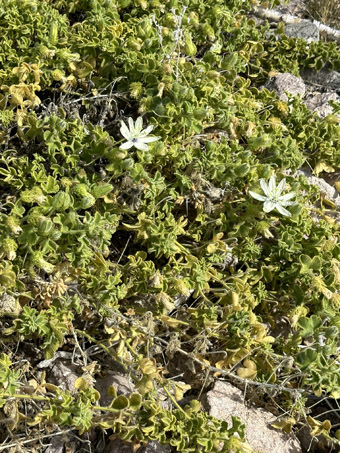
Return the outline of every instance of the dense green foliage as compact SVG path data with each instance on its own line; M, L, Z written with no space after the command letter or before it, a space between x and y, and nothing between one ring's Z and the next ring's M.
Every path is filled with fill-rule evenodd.
M180 452L217 451L223 441L223 451L247 451L241 424L235 419L232 428L202 412L196 400L183 409L177 404L190 384L194 391L202 387L209 365L234 376L285 387L279 402L298 420L304 420L303 398L295 398L293 388L305 397L309 394L339 396L340 265L339 228L334 219L336 208L302 177L294 174L304 164L318 171L340 165L340 125L335 114L322 120L297 98L284 102L260 85L274 72L299 73L300 68L340 68L339 48L332 42L309 43L284 36L280 26L276 36L267 37L268 26L259 28L245 15L254 2L238 0L73 0L0 0L0 23L2 46L0 53L0 184L1 188L0 283L1 340L4 352L0 362L0 404L6 412L7 397L17 395L17 410L11 430L50 421L84 431L94 426L110 429L120 437L137 443L154 439L170 444ZM69 350L75 335L102 348L102 362L109 353L133 375L138 392L126 397L114 395L110 409L97 406L99 394L85 378L80 378L76 397L42 380L34 389L24 390L33 376L8 349L19 341L30 342L40 349L42 358L51 359L57 350ZM260 178L267 180L275 173L279 182L284 176L298 203L290 208L291 218L273 211L266 214L247 191L260 192ZM141 116L160 138L145 151L121 149L120 121ZM190 381L179 383L176 377L176 360L184 353L192 368ZM18 416L24 398L36 400L29 421ZM162 409L156 389L166 390L175 405L173 410Z

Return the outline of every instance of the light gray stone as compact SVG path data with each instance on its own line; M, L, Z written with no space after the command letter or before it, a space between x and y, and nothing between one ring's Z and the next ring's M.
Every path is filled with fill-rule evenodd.
M109 442L104 451L104 453L133 453L133 449L131 444L130 443L126 443L118 439L114 439Z
M64 391L69 390L72 394L77 392L74 385L76 380L82 373L78 373L78 366L73 364L70 360L56 360L50 370L49 377L48 381L57 386Z
M244 404L242 391L227 382L217 380L213 389L206 394L203 403L211 415L219 419L224 420L231 424L232 416L238 416L244 424L246 428L246 439L249 444L255 451L263 453L271 453L275 452L286 453L302 453L301 444L293 434L288 435L271 427L271 425L277 418L271 413L261 408L252 407L248 407Z
M338 102L340 101L340 97L336 93L332 92L333 93L319 93L313 96L311 96L305 100L305 104L311 111L315 111L319 116L320 118L324 118L332 114L334 109L329 103L329 101L333 101Z
M49 443L49 446L45 449L44 453L63 453L64 451L64 447L65 443L63 440L61 435L57 436L52 437Z
M101 394L100 403L103 406L109 406L112 401L112 397L108 396L108 390L110 386L115 387L118 395L129 395L135 391L135 387L132 381L126 373L123 367L117 362L111 360L110 365L110 369L106 371L105 375L101 377L97 377L96 380L95 387L99 392Z
M134 451L132 445L124 442L118 439L115 439L110 441L105 450L104 453L133 453ZM156 441L150 441L147 445L139 448L136 453L170 453L171 449L169 445L163 445Z
M317 72L317 71L310 69L305 69L300 71L300 74L305 83L311 84L315 87L324 87L330 90L336 90L340 89L340 73L334 70L330 70L326 68L324 68Z
M322 178L314 176L308 168L303 167L296 172L296 176L304 175L307 179L309 185L317 186L327 199L331 201L338 207L340 206L340 196L337 190L329 184Z
M301 38L306 40L309 42L315 41L319 41L320 35L318 27L309 20L302 20L299 22L285 24L284 32L286 36L296 38Z
M275 76L269 79L263 87L271 91L274 91L282 100L287 101L288 99L286 92L294 96L300 95L302 98L304 95L306 90L305 85L302 79L293 75L289 73L283 73Z
M150 441L145 447L141 447L137 452L138 453L170 453L171 449L172 448L168 445L163 445L156 441Z

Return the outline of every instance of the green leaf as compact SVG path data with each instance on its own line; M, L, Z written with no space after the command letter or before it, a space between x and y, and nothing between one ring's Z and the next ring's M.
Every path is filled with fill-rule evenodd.
M96 199L99 198L103 197L109 193L113 190L113 185L109 184L105 184L96 186L92 189L92 193L93 195Z
M82 377L78 377L80 378L77 378L74 384L74 386L76 389L83 390L87 390L89 387L89 382L84 378Z
M108 392L108 396L115 398L117 397L117 392L115 387L111 385L110 387L109 385Z
M111 404L111 408L112 408L118 411L122 410L128 407L129 405L129 400L126 396L122 395L119 396L115 398L114 399Z
M140 360L140 367L142 371L145 375L152 375L157 372L156 364L155 359L144 358Z
M300 273L302 274L307 273L311 270L316 270L316 271L320 270L322 266L322 262L320 257L318 256L314 256L312 260L308 255L304 254L300 255L299 259L301 266Z
M307 348L299 353L297 356L297 360L301 367L302 372L303 371L309 367L312 363L316 361L318 355L316 351L309 348Z
M321 318L315 315L313 315L309 318L305 317L300 318L298 321L298 325L301 329L300 333L302 337L305 337L312 336L316 329L320 327L322 325L322 321Z
M0 285L2 285L7 288L14 287L16 282L16 275L14 271L10 268L0 269Z
M131 409L136 411L137 410L141 407L142 401L142 396L138 393L132 393L129 397L129 406Z
M242 164L237 166L234 171L235 173L238 177L243 177L250 172L250 168L249 164L245 163Z
M58 192L59 190L59 186L57 182L56 178L53 177L49 175L46 182L41 184L42 189L47 193L49 194L53 194Z

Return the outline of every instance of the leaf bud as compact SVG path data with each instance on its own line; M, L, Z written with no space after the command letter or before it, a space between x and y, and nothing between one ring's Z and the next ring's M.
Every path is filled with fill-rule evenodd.
M133 98L137 99L140 95L141 96L143 90L143 86L141 82L133 82L132 84L131 82L129 89L130 87L130 94Z
M64 81L65 77L65 72L59 69L54 69L56 70L52 71L52 76L53 80L58 81Z
M139 38L134 38L130 37L126 42L126 47L129 49L138 51L141 49L142 45L142 40Z
M58 42L58 25L56 22L52 22L50 26L49 33L49 40L50 42L53 46L57 44Z
M139 37L145 39L151 37L152 33L152 26L150 20L147 18L140 22L137 28L137 33Z
M60 182L62 186L63 187L65 188L73 186L72 185L72 180L70 178L64 177L62 178L61 178Z
M171 298L166 293L162 292L161 292L156 296L156 300L161 306L163 314L164 313L168 313L172 311L175 307L175 305Z
M46 57L49 58L54 56L55 52L54 50L50 50L47 46L43 45L40 45L39 48L40 54L42 57Z
M190 24L194 25L198 25L199 24L199 20L198 16L195 12L191 12L189 16L190 22Z
M44 218L40 223L38 227L38 233L42 236L49 236L52 231L54 228L53 222L48 218Z
M220 73L217 71L211 70L207 72L207 78L211 80L218 79L220 77Z
M159 83L158 86L158 91L157 95L158 97L162 97L163 96L163 92L165 87L165 84L163 83Z
M164 18L164 24L171 28L172 28L176 27L177 23L176 18L173 14L169 13L167 13Z
M19 224L19 219L13 216L7 216L6 219L6 225L8 226L12 233L17 234L19 234L22 230L22 229Z
M18 247L17 243L13 239L9 238L7 238L3 240L1 248L3 254L6 254L8 260L14 260L16 257L16 251Z
M31 189L25 190L21 192L20 197L23 202L29 203L33 203L35 202L39 204L44 204L46 200L46 196L45 196L40 188L36 186Z
M207 23L205 23L202 27L202 33L212 41L215 39L215 33L213 27Z
M76 184L72 189L73 193L81 197L85 197L89 195L89 189L87 185L82 183L78 184Z
M95 199L92 195L88 193L86 197L84 197L81 201L81 209L87 209L91 207L95 204L96 200Z
M173 72L173 69L169 62L167 62L163 64L163 68L165 73L170 74Z
M50 263L45 260L44 257L43 253L40 251L36 251L32 253L32 261L33 265L34 265L40 269L44 270L45 272L49 273L53 272L54 266Z
M30 210L27 217L27 222L29 225L38 226L46 218L43 214L41 208L36 207L31 209Z
M190 35L187 35L185 39L185 52L187 56L192 56L196 55L197 51L197 48L192 39Z
M64 211L68 209L71 205L71 198L69 194L63 191L60 191L53 197L52 202L52 206L55 211Z
M178 279L176 282L175 286L176 290L178 290L180 294L187 296L190 296L190 291L185 282L183 279Z
M49 237L50 237L51 240L55 241L59 240L62 234L59 230L55 229L53 229Z

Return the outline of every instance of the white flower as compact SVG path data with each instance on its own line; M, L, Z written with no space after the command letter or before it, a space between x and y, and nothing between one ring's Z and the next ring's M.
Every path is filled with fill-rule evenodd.
M150 143L159 140L160 137L152 136L148 136L153 129L154 126L149 126L143 131L143 121L142 117L138 117L135 123L132 118L128 119L129 128L122 120L120 131L123 136L127 141L120 146L120 149L129 149L134 147L140 150L145 151L149 149L148 145L145 143Z
M281 195L282 192L286 183L285 179L281 180L276 188L276 178L274 174L270 179L268 185L263 178L260 180L260 184L265 196L249 191L249 194L256 199L264 202L263 211L265 212L269 212L275 209L283 215L287 216L291 216L291 213L283 206L291 206L296 204L296 202L288 201L295 197L295 192L290 192L284 195Z

